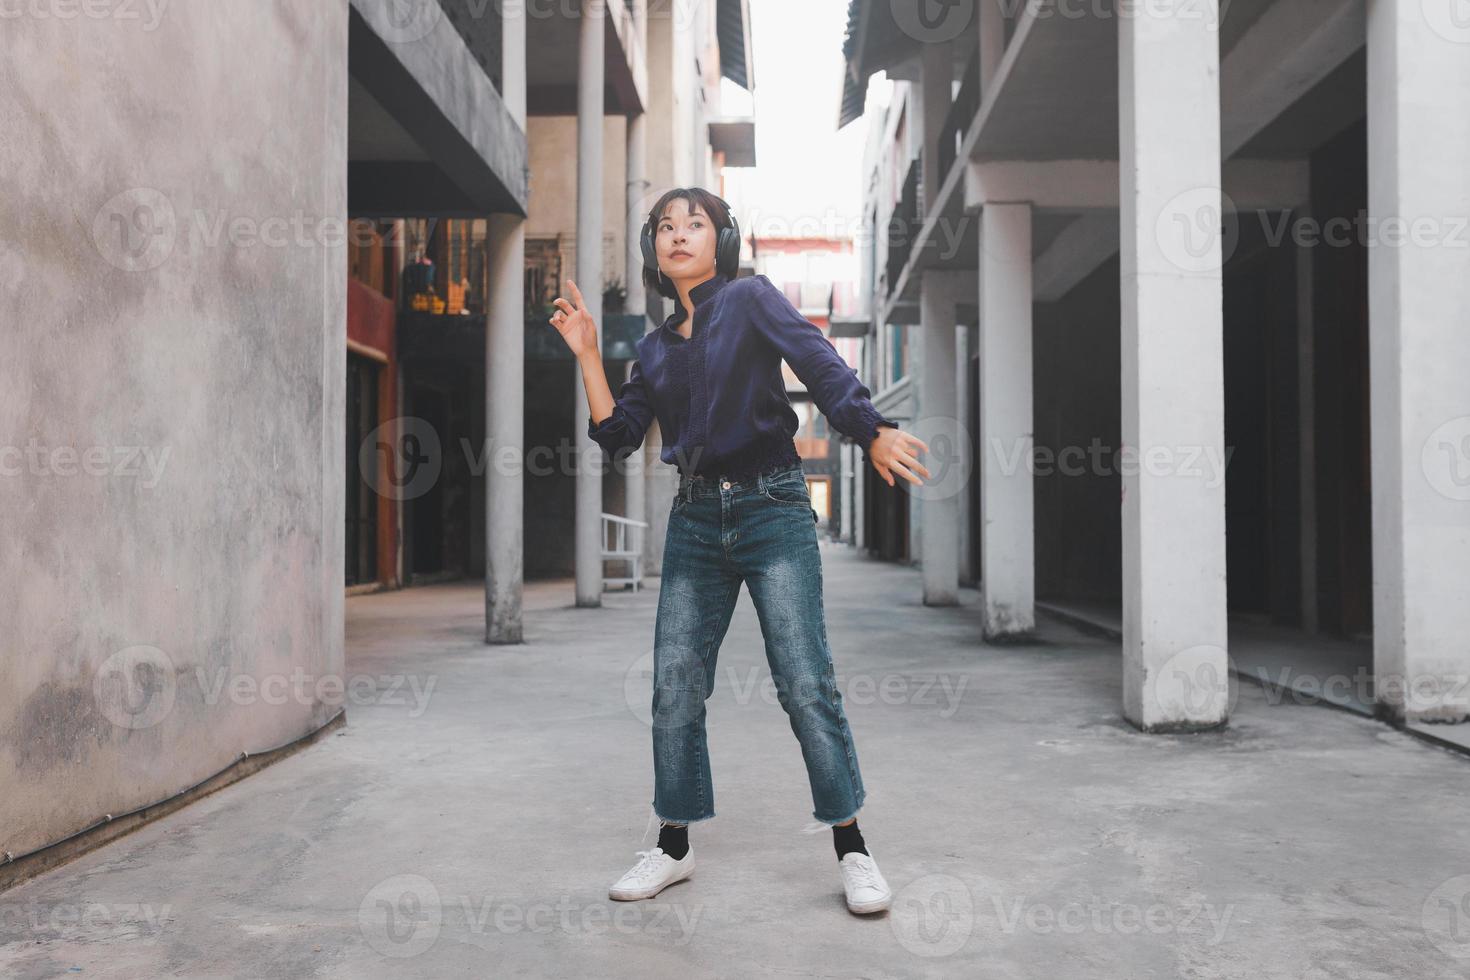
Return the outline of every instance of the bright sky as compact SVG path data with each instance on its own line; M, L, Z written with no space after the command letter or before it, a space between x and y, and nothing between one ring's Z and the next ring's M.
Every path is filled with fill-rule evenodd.
M843 66L842 45L849 0L750 0L755 83L753 114L749 94L725 79L721 96L724 115L754 114L757 167L726 170L728 196L747 231L768 235L831 234L849 238L855 233L861 208L862 180L861 167L868 120L859 118L837 132ZM877 90L870 93L869 107L884 96Z

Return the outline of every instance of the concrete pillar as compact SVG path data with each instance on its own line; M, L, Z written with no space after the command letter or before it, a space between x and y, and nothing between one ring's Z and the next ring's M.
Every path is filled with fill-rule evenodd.
M974 587L975 579L970 546L971 534L971 515L968 503L970 492L968 481L974 477L972 466L966 472L958 487L956 502L957 540L957 577L959 583ZM958 437L963 437L969 430L968 415L970 379L968 375L971 355L971 331L967 324L957 325L955 347L955 380L956 418L959 424L954 429Z
M921 78L919 82L919 103L922 132L921 183L923 204L921 215L931 210L945 175L940 170L939 142L941 133L952 103L953 44L949 41L926 43L921 48Z
M1193 0L1160 0L1147 15L1119 19L1120 142L1122 526L1124 714L1144 731L1188 731L1223 724L1228 714L1224 483L1203 460L1223 458L1221 175L1217 31L1212 30L1216 0L1205 0L1206 12Z
M949 285L953 274L925 272L921 293L920 331L911 368L915 379L925 379L915 400L918 418L953 419L954 387L942 377L953 363L954 304ZM931 209L945 174L940 171L939 144L941 131L952 101L952 42L935 42L922 45L920 79L912 86L917 112L916 127L920 157L920 218ZM930 490L918 491L907 483L911 533L910 561L921 566L925 605L949 605L957 603L957 585L952 576L955 524L952 506ZM935 539L941 530L951 539L946 542Z
M1375 694L1379 714L1398 721L1466 721L1470 681L1470 461L1470 333L1464 321L1470 306L1470 261L1465 224L1470 207L1470 26L1451 17L1450 4L1422 4L1417 0L1373 0L1368 5L1368 151L1369 273L1373 599Z
M523 480L524 446L524 218L510 214L490 215L487 222L488 308L485 393L487 464L485 479L485 578L486 642L491 644L522 643L522 604L524 569ZM507 4L502 31L502 97L511 116L524 131L526 124L526 25L524 10Z
M604 95L604 36L606 11L604 0L582 0L579 28L577 107L577 182L576 281L587 308L604 340L602 309L602 146ZM575 501L575 606L600 607L603 579L601 552L602 474L602 450L588 435L585 421L590 413L580 363L574 361L574 424L578 460Z
M921 285L920 324L903 324L908 339L906 353L905 376L909 381L914 416L912 430L918 432L928 445L934 441L925 437L921 427L927 423L928 412L921 388L925 377L926 349L922 327L922 301L923 291ZM925 497L909 484L901 506L907 506L908 565L921 568L924 557L923 505ZM932 292L931 302L940 294Z
M509 214L496 214L489 217L487 239L489 285L485 391L487 467L485 472L486 542L486 643L522 643L522 603L524 560L524 336L524 218Z
M646 115L638 114L627 118L626 145L626 207L625 228L626 312L644 314L643 329L645 334L656 326L646 315L647 295L642 276L643 262L640 237L642 225L652 203L649 199L650 185L645 173L646 131ZM650 440L646 438L643 447L627 454L625 476L627 517L649 523L647 483L650 470ZM644 529L634 529L635 545L644 555L643 571L647 574L650 536ZM633 361L627 365L631 374Z
M1032 339L1032 212L1029 203L986 204L980 211L978 358L979 374L980 583L984 635L987 640L1015 639L1035 632L1034 493L1031 457L1033 442Z
M955 341L957 328L956 306L966 284L967 273L951 270L924 270L920 289L920 332L921 362L914 386L917 410L917 433L930 447L930 460L921 456L932 476L921 488L905 483L911 497L919 501L919 554L921 562L922 599L924 606L958 605L958 515L966 473L964 467L951 465L955 459L952 443L959 415L957 398Z

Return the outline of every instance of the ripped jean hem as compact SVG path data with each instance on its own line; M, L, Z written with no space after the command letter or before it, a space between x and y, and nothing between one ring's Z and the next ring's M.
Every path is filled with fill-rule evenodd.
M649 820L642 840L646 842L649 832L658 821L685 825L710 819L716 816L712 810L703 816L686 819L667 818L659 814L655 805L650 801L650 811Z
M855 819L865 803L866 793L859 794L858 802L856 806L851 812L844 816L830 819L825 819L813 812L813 818L819 822L831 826L844 823L850 820Z

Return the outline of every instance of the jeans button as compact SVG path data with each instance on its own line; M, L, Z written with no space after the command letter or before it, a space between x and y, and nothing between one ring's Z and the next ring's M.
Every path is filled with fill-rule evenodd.
M731 484L729 481L725 481L722 483L722 487L727 490L731 488Z

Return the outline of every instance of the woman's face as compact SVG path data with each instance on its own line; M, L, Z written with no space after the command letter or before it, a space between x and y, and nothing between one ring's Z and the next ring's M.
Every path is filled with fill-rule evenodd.
M700 210L690 211L690 202L683 198L675 198L667 206L657 225L655 240L655 248L660 268L665 276L674 281L685 280L704 281L715 272L717 232L712 220Z

